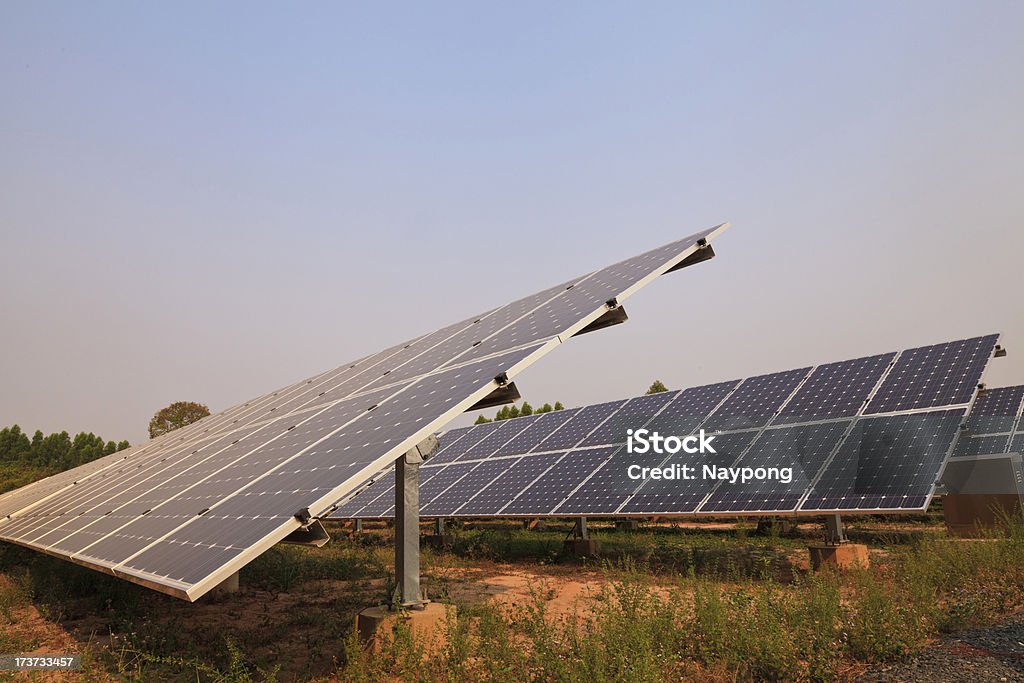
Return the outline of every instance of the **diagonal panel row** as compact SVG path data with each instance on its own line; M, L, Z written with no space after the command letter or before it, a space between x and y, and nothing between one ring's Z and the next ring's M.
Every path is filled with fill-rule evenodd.
M702 514L766 514L787 512L916 510L926 507L995 346L997 334L761 376L459 429L446 434L441 450L422 467L423 476L441 477L421 500L424 516L455 516ZM628 452L624 446L629 430L684 436L703 430L713 435L715 453ZM358 495L338 507L332 517L370 518L391 515L391 509L374 503L393 499L392 483L383 482L372 491L377 501ZM787 470L788 476L731 479L739 471L772 470ZM645 468L678 473L672 479L636 478ZM903 405L902 413L888 410Z
M701 261L695 255L726 226L718 226L598 271L571 280L315 376L227 410L127 452L0 498L0 538L68 558L187 599L197 598L241 566L301 526L302 520L321 515L336 501L345 498L404 452L566 339L588 326L653 278L682 265Z

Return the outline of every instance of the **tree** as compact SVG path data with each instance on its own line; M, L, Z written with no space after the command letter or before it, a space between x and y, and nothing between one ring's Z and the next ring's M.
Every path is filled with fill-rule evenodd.
M173 403L157 412L149 423L149 434L152 439L179 428L186 426L210 415L209 408L203 404L182 401Z
M661 380L655 380L650 386L646 392L647 395L664 392L668 391L668 389Z
M480 414L474 423L476 425L488 423L492 422L492 420L487 418L482 414Z
M562 403L557 401L554 405L554 411L557 411L564 410L564 407Z
M520 416L527 416L531 415L535 412L528 402L524 401L521 407L519 412Z

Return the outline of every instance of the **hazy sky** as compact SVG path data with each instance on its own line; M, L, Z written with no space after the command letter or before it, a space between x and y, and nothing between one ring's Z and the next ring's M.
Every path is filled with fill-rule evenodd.
M0 423L142 440L150 415L173 400L198 400L218 409L722 221L732 221L713 261L661 278L628 302L630 323L572 340L516 380L528 401L580 404L641 393L655 377L677 387L998 331L1010 352L987 375L992 386L1024 382L1024 51L1024 2L830 3L378 3L342 5L221 3L3 3L0 7Z

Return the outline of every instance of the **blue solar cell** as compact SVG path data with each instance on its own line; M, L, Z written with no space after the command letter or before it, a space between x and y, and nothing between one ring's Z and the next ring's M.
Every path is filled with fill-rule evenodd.
M957 443L954 457L974 457L980 455L1000 454L1008 452L1012 436L1008 434L989 436L972 436L963 434Z
M715 480L706 479L701 475L704 466L725 467L731 466L750 444L758 433L751 431L716 435L713 444L717 453L697 454L678 453L669 457L663 467L675 468L689 467L695 476L689 479L663 480L647 479L620 510L620 514L682 514L695 512L700 504L714 488Z
M841 439L851 420L838 421L766 430L733 467L748 468L755 473L759 468L767 471L763 479L752 478L746 482L738 479L734 484L731 480L721 481L713 493L701 507L699 512L742 512L746 513L794 511L803 495ZM783 481L785 467L790 469L789 483ZM776 476L768 476L770 468L776 468Z
M902 352L893 367L869 404L864 414L874 414L923 408L965 404L970 401L981 380L983 372L994 351L998 334L910 349Z
M539 444L564 423L573 418L580 409L561 410L542 414L534 419L524 431L499 448L494 453L495 457L527 453L535 450Z
M979 395L972 408L967 422L968 432L975 435L986 434L1007 433L1011 431L1020 412L1024 401L1024 385L990 389Z
M515 458L484 461L474 468L428 503L421 506L421 514L425 516L451 516L473 496L477 494L501 474L510 468L516 462Z
M665 458L665 454L631 454L622 449L614 455L581 486L556 512L570 514L576 513L597 514L602 513L609 514L615 512L621 505L640 485L640 480L630 476L630 466L635 465L641 468L657 467Z
M492 423L499 425L496 429L492 430L488 436L478 442L457 458L459 462L489 457L500 447L512 439L532 424L534 420L533 415L528 417L503 420Z
M670 392L672 397L670 401L645 427L652 432L656 431L665 436L685 436L694 431L719 403L739 384L739 380L688 388L675 392Z
M612 444L621 444L626 442L627 430L640 428L653 418L656 413L676 396L671 392L662 392L631 399L582 441L582 446L592 446Z
M823 510L894 510L898 509L921 510L927 505L942 466L957 436L965 409L859 419L830 464L826 466L819 481L799 508L804 511Z
M512 460L513 464L494 481L483 488L462 507L456 511L456 516L476 516L495 515L510 502L513 497L528 486L561 458L563 453L528 456Z
M574 451L567 454L557 463L539 480L527 488L500 512L505 515L548 514L605 459L614 451L613 447Z
M571 448L577 445L605 420L620 408L626 401L620 400L585 407L540 443L535 450L537 452L562 450Z
M503 426L501 422L491 422L467 428L467 430L458 440L454 441L444 449L440 449L427 460L428 464L435 465L451 463L457 460L468 451L498 429Z
M896 355L894 352L817 366L788 402L775 420L775 424L806 422L853 416L861 409Z
M810 368L799 369L753 377L744 380L710 417L702 427L709 431L728 431L760 427L767 424L808 373Z

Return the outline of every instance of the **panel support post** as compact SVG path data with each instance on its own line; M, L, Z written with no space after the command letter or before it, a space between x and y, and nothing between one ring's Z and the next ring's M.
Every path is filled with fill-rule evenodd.
M393 602L407 608L420 609L427 602L421 593L420 586L419 511L419 464L437 448L437 438L432 436L418 446L411 449L396 461L395 516L396 588Z
M589 540L589 534L587 524L587 517L579 517L577 520L574 530L574 537L581 540Z
M435 521L435 534L439 536L445 536L445 521L443 517L438 517Z
M353 532L357 534L361 533L363 531L362 524L363 521L362 518L356 518L354 521Z
M826 534L826 543L829 545L839 545L847 542L844 532L840 514L837 513L828 515L825 520Z
M869 564L869 553L866 545L848 542L844 532L841 517L838 513L826 516L825 521L826 536L824 545L809 545L810 562L812 569L816 571L824 567L830 567L841 570L859 567L866 568Z
M597 556L600 551L600 544L598 540L590 538L587 521L587 517L579 517L576 521L572 534L572 538L565 540L564 545L567 551L576 556L591 557Z

